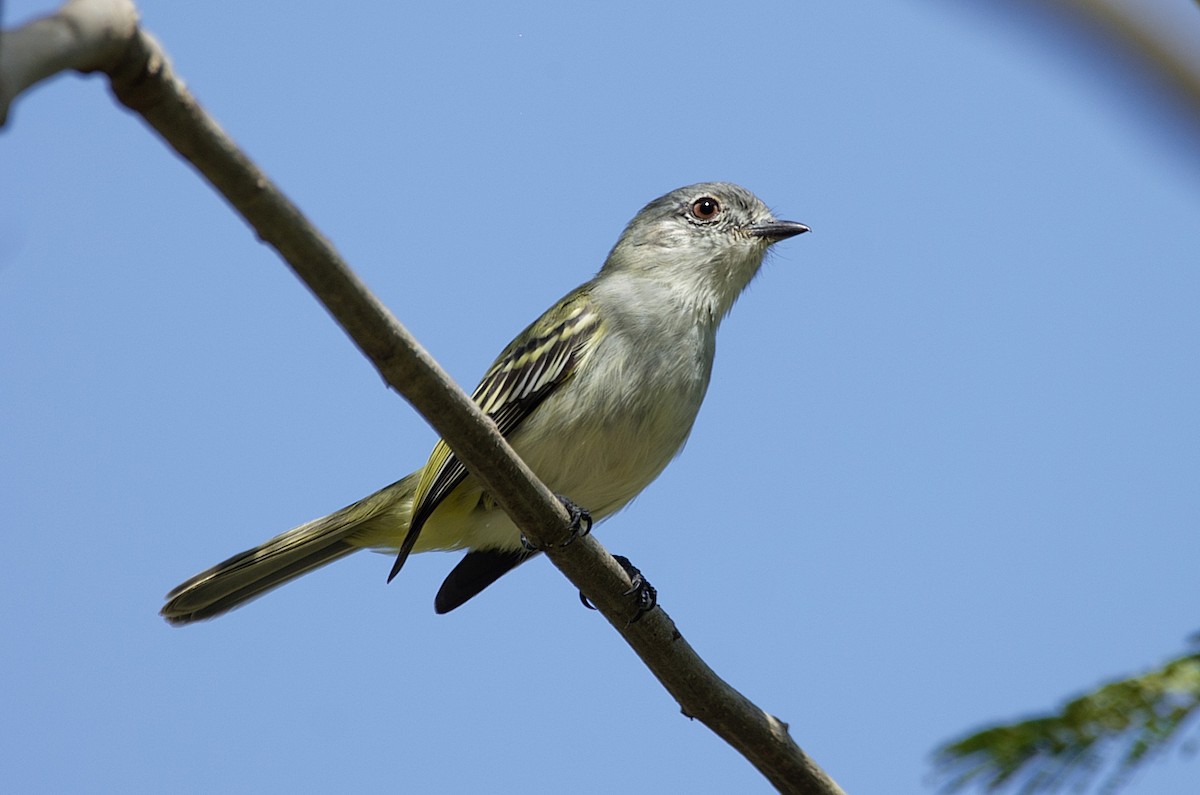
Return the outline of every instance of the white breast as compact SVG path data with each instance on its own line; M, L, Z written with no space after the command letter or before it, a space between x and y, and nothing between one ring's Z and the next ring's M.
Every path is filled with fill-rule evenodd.
M630 312L627 296L604 294L595 297L605 322L599 342L582 362L576 376L549 398L512 436L513 446L551 490L568 497L600 519L620 509L650 483L681 450L689 434L709 383L714 352L715 330L676 307L668 307L669 295L655 296L667 309L657 313ZM645 292L636 303L645 306ZM657 289L654 285L642 285L641 289Z

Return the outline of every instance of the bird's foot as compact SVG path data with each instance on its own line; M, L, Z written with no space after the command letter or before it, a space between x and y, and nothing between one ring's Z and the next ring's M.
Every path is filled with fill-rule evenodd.
M590 513L562 495L555 495L566 510L570 518L568 539L562 543L559 547L567 547L577 539L590 534L593 524L593 520ZM519 539L525 550L532 552L540 552L544 550L530 542L522 533Z
M638 568L633 565L627 557L619 555L612 556L624 570L631 580L631 587L621 595L626 596L633 596L636 608L635 613L628 623L632 624L638 622L641 617L655 608L657 604L657 591L643 576ZM597 609L581 590L579 596L582 604L589 609Z

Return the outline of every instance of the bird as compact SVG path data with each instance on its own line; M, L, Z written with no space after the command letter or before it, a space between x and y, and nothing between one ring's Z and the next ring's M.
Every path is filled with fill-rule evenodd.
M595 276L563 297L504 348L471 396L529 467L566 505L584 531L628 505L679 454L689 436L711 378L718 326L759 270L770 246L810 230L803 223L780 220L749 190L728 182L705 182L676 189L650 202L628 223ZM169 592L160 613L171 625L183 625L219 616L317 568L364 549L396 553L389 583L412 552L467 550L433 600L436 613L452 611L537 552L445 443L439 440L423 467L349 506L299 526L198 573Z

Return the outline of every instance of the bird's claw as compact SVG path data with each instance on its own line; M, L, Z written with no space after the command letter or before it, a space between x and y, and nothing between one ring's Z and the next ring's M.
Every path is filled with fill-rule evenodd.
M615 560L619 563L629 576L631 580L631 587L621 595L626 596L633 596L636 607L636 611L628 623L633 624L637 622L647 613L651 612L657 606L657 590L648 582L637 568L625 556L614 556Z
M614 558L630 578L632 586L621 594L625 596L633 596L636 608L634 615L628 622L629 626L636 623L647 613L653 610L657 604L657 590L648 582L637 568L624 556L614 555ZM593 610L597 609L581 590L579 596L581 603L587 608Z
M590 534L593 524L593 520L590 513L565 497L557 495L559 500L570 515L569 533L568 537L559 547L566 547L573 543L576 539Z
M566 510L570 518L568 527L569 534L566 540L558 546L567 547L577 539L590 534L593 524L593 520L590 513L562 495L555 495ZM540 552L544 550L530 542L522 532L520 536L520 543L528 552Z

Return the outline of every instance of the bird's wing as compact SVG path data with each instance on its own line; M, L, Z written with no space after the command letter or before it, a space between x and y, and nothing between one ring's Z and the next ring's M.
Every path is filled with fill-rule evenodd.
M601 328L601 321L585 288L570 295L532 324L505 349L485 375L473 394L473 399L496 424L501 434L507 436L515 429L552 393L570 380L583 356ZM465 467L445 442L439 439L423 469L414 497L412 518L388 581L397 574L411 551L425 522L438 506L468 474Z

